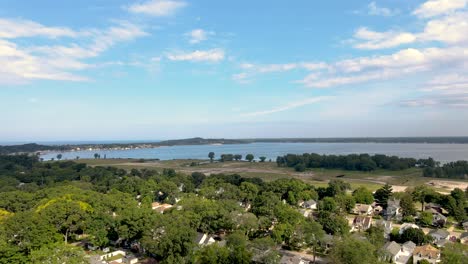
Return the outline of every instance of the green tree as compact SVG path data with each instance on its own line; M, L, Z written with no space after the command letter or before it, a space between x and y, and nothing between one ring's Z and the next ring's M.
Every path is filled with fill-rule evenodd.
M247 154L245 158L247 159L245 160L249 160L247 161L252 162L254 159L254 155L252 154Z
M54 245L46 246L39 249L31 252L31 263L38 264L46 263L51 264L61 264L65 263L70 264L82 264L90 262L85 253L82 249L77 247L64 244L56 244Z
M329 211L320 211L318 215L318 221L323 227L323 228L327 233L335 235L343 235L348 234L350 229L348 223L347 219L337 214L328 212Z
M403 242L411 241L418 245L421 245L429 242L433 239L429 236L425 235L423 231L421 229L417 228L409 228L405 230L404 230L402 234L400 236L400 242L405 243Z
M248 249L248 238L243 234L239 232L235 232L233 233L227 237L227 241L226 245L230 250L230 258L229 256L230 263L249 264L251 263L252 255L252 254Z
M414 206L414 202L412 197L411 195L407 193L403 193L400 198L400 204L402 211L403 216L412 216L416 214L416 210Z
M342 211L350 213L354 207L356 203L354 197L352 196L347 195L343 194L344 195L339 195L335 197L336 200L340 207ZM325 198L329 198L331 197L327 197Z
M65 243L67 243L69 236L73 234L77 231L85 228L85 223L93 209L90 205L86 203L81 201L77 201L73 200L68 197L63 197L61 198L55 198L49 201L43 205L39 206L36 212L47 221L56 228L57 231L62 234L64 239Z
M419 185L415 187L414 188L412 192L413 199L421 203L421 211L424 211L424 206L426 199L426 197L431 190L426 186L424 185Z
M431 213L427 211L423 211L425 212L421 212L419 216L419 221L418 221L420 225L425 226L427 227L432 225L433 216L432 213Z
M377 251L374 246L370 243L368 241L357 238L351 237L344 238L336 242L330 254L330 258L332 259L332 263L339 264L348 264L377 263L379 262L375 252Z
M341 180L332 179L328 184L327 191L328 196L333 197L337 195L341 195L346 193L346 191L351 189L351 185L348 183Z
M366 188L361 186L362 187L359 187L355 190L354 190L353 194L352 194L355 199L356 203L367 204L371 204L374 200L374 198L372 192Z
M241 192L241 196L244 201L246 202L250 202L254 200L257 195L259 191L258 186L255 184L248 182L242 182L239 188Z
M267 157L262 156L260 158L259 156L260 162L265 162L266 158Z
M333 212L337 211L338 207L338 206L335 199L331 197L326 197L320 202L319 206L319 210L327 211L329 212Z
M174 261L186 262L183 260L191 254L195 245L194 240L196 236L196 232L190 225L189 220L180 215L179 216L167 215L163 215L162 221L156 226L150 229L146 230L142 240L142 244L147 251L152 254L163 260L164 263L178 263Z
M442 248L441 257L441 264L449 264L462 263L466 264L467 262L468 246L463 244L455 243L448 243Z
M294 166L294 170L297 172L303 172L307 169L306 168L305 164L301 163L298 163L298 164Z
M208 157L210 158L210 162L213 162L215 155L215 153L213 152L209 152Z
M387 184L375 191L374 198L381 204L386 208L388 200L391 195L393 190L391 185Z
M374 225L367 229L365 235L369 242L377 248L380 248L385 244L386 240L384 236L384 227L381 225Z
M56 156L57 160L61 160L63 156L62 154L59 154Z
M230 264L230 252L228 248L226 247L222 247L215 243L215 244L204 246L197 250L194 255L192 261L195 264Z

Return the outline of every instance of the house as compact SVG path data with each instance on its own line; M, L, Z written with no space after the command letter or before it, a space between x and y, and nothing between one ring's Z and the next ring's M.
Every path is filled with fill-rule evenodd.
M173 207L173 205L169 204L161 204L157 202L153 202L152 205L152 209L162 214L167 210Z
M138 263L138 258L133 255L129 254L131 255L126 255L123 259L123 263L128 264L134 264Z
M425 246L420 246L415 248L413 252L413 264L416 264L423 259L428 261L430 263L434 264L440 262L440 250L437 249L430 245L423 245Z
M310 209L300 209L299 211L303 216L307 218L311 216L312 214L312 210Z
M414 250L416 246L413 242L409 241L401 245L393 241L389 242L387 242L384 246L382 251L383 253L381 260L399 264L406 264L411 257Z
M464 221L462 225L465 231L468 231L468 221L465 221L465 223Z
M404 223L400 226L399 233L400 235L403 234L403 233L405 230L410 228L419 229L419 226L415 224L411 223Z
M299 203L299 207L300 206L303 208L315 210L317 209L317 202L314 200L313 199Z
M360 203L356 204L352 211L354 214L363 215L371 215L373 213L373 209L371 205L363 204L358 204Z
M389 242L388 242L383 246L382 250L383 254L381 258L381 260L388 262L395 262L401 249L401 246L397 243L393 241Z
M203 233L198 233L196 238L195 239L195 243L202 246L204 245L208 245L212 244L216 242L213 237L207 234Z
M391 221L379 220L378 219L375 223L376 226L380 226L383 227L384 231L384 236L387 240L389 238L391 231L392 233L393 223Z
M249 211L251 208L251 204L248 202L239 202L239 206L243 208L245 212L246 211Z
M114 262L119 263L123 263L124 259L127 253L121 250L117 250L100 256L100 260L104 261L108 263Z
M433 213L433 219L432 224L435 226L441 227L445 226L445 225L447 221L447 217L446 217L440 213Z
M383 213L383 207L379 205L375 205L377 206L373 206L373 214L375 215L379 215Z
M424 211L428 211L432 213L447 214L449 213L440 205L433 203L427 203L424 207Z
M415 243L411 241L408 241L403 244L399 253L398 255L397 253L397 258L395 261L396 264L404 264L408 263L409 259L411 258L415 248L416 248L416 244Z
M434 240L434 242L438 242L440 240L446 240L448 239L450 234L447 230L442 229L438 229L436 230L432 230L427 234L430 235Z
M465 232L461 234L460 239L460 243L464 244L468 244L468 232Z
M351 232L356 231L362 231L366 230L370 228L372 223L372 218L369 216L365 216L359 215L354 218L353 223L351 230Z
M388 220L394 219L397 220L401 220L402 218L402 210L400 206L400 199L390 198L387 203L387 207L384 213L385 219Z

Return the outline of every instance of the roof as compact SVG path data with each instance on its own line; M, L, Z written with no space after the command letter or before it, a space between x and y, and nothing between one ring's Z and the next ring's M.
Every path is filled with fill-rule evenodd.
M468 232L464 232L460 235L460 239L467 238L468 236Z
M353 221L354 224L360 224L364 226L370 226L372 219L371 217L367 216L368 217L364 216L356 216Z
M391 198L393 199L389 199L387 203L387 207L398 207L399 209L400 205L400 201L399 199Z
M429 233L429 235L433 236L436 235L442 237L448 237L450 234L447 230L443 229L438 229L436 230L431 230Z
M435 243L438 247L442 247L448 242L450 241L446 239L441 239L439 240Z
M437 259L438 258L440 254L440 250L439 250L429 244L427 245L416 247L414 251L413 252L413 256L416 255L418 255L422 257L428 257L433 259Z
M387 252L394 256L400 251L401 247L399 244L393 241L389 242L388 242L384 245L383 249Z
M372 206L371 205L363 204L356 204L355 207L355 209L361 212L367 212L371 210L372 208Z
M406 242L401 246L407 251L413 252L416 246L416 244L415 243L411 241L408 241Z

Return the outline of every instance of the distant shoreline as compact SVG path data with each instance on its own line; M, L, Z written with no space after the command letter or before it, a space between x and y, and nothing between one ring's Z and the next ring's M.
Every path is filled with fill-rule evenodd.
M0 154L28 153L47 152L69 152L87 150L91 151L114 150L146 149L167 146L209 145L241 144L260 143L371 143L394 144L468 144L468 137L355 137L353 138L264 138L242 139L211 139L197 138L181 139L152 142L113 143L68 144L58 145L42 145L34 143L18 145L10 145L0 146Z

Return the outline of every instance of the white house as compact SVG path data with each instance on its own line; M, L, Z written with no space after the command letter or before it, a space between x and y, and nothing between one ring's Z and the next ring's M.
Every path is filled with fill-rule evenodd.
M386 243L383 248L383 257L382 257L384 261L391 261L392 263L401 264L406 264L411 257L414 250L416 246L413 242L410 241L405 243L401 245L393 241Z
M300 203L299 206L301 206L303 208L315 210L317 209L317 202L315 200L311 199L307 201L305 201Z
M198 233L197 238L196 236L195 243L198 245L208 245L212 244L216 242L213 237L207 234L203 233Z
M403 223L400 227L399 232L400 236L406 229L412 228L417 229L419 229L419 226L415 224L411 223Z

